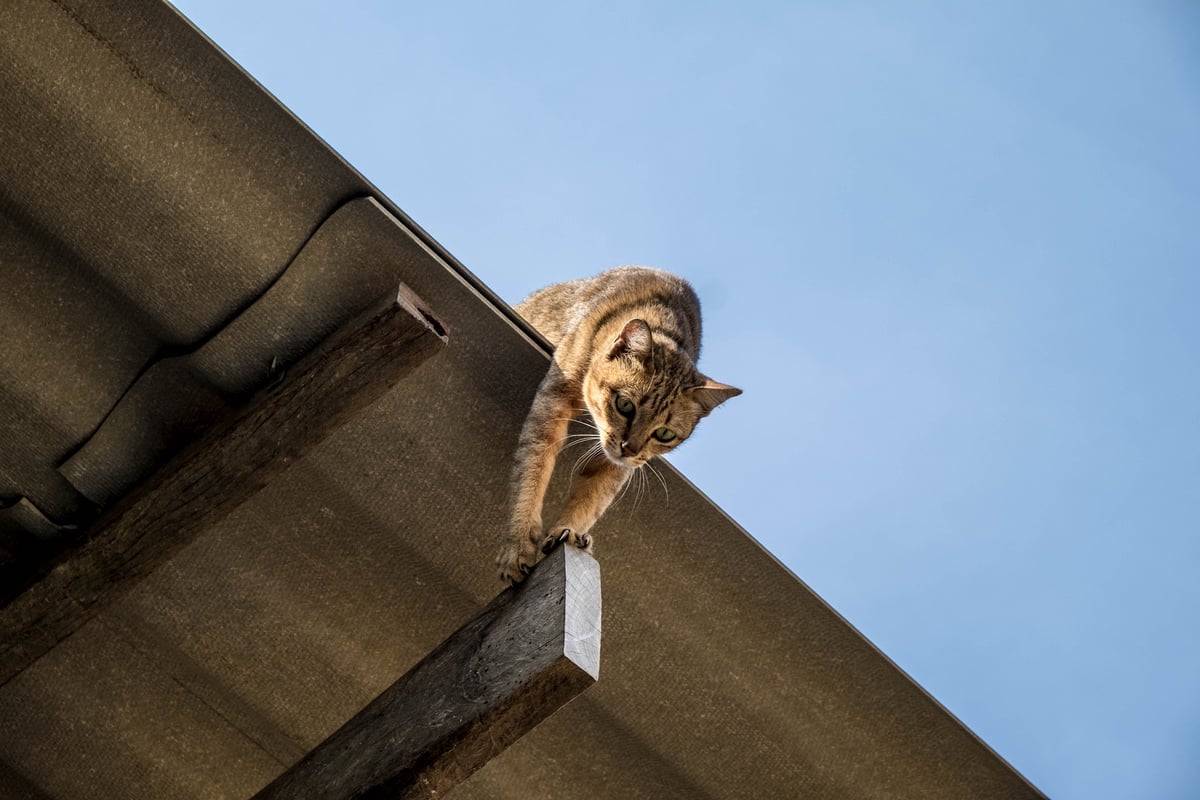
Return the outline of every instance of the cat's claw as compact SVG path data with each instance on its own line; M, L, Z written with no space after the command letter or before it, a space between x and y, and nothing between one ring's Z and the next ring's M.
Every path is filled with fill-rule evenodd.
M571 536L571 530L568 528L563 528L558 534L550 533L544 538L541 549L542 553L547 555L559 544L567 541Z
M569 528L561 528L558 533L551 533L544 538L541 550L545 554L549 554L559 543L567 543L584 550L590 552L592 541L591 535L587 533L577 534Z
M502 583L508 586L513 586L522 582L528 577L532 570L531 565L524 563L519 563L514 565L507 565L501 566L499 573L499 578Z
M526 579L532 570L537 558L537 554L532 542L523 543L519 546L507 546L502 550L497 559L498 574L501 582L507 585L514 585L520 583Z

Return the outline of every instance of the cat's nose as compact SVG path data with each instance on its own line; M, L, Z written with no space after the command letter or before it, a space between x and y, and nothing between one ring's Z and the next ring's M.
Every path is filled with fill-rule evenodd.
M622 442L621 447L621 455L625 457L631 457L636 454L636 450L630 446L629 442Z

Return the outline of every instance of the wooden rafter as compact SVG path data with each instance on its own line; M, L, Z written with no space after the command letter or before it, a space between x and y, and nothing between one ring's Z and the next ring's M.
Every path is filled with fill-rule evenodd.
M0 611L0 686L84 624L100 610L207 528L253 495L272 478L443 347L447 340L444 328L407 287L403 287L337 331L302 359L288 368L283 379L259 393L165 465L98 519L89 531L87 541L36 584Z
M541 562L525 582L504 592L321 744L255 796L254 800L349 800L353 798L429 798L442 796L591 684L598 678L601 620L599 566L591 556L573 547L559 547Z

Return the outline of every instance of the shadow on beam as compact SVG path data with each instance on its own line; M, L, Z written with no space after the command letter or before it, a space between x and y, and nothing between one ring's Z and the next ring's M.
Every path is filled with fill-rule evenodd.
M351 798L436 798L461 782L598 679L601 618L599 566L591 556L575 548L559 547L543 560L524 583L503 593L308 755L255 796L254 800L347 800Z

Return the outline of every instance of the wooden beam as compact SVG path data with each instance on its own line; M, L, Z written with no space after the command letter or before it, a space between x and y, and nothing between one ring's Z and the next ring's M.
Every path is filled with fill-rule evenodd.
M591 556L576 548L560 546L540 562L526 581L504 592L309 754L255 796L253 800L348 800L352 798L439 798L598 679L601 620L599 566Z
M101 516L88 532L87 541L36 584L0 611L0 686L84 624L101 609L210 526L253 495L278 473L446 345L445 329L406 286L392 295L337 331L298 362L288 367L282 380L255 395L227 419L219 423Z

